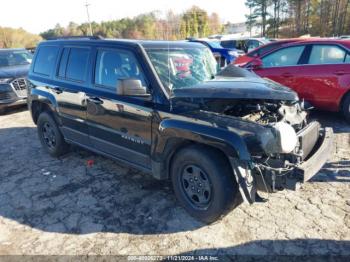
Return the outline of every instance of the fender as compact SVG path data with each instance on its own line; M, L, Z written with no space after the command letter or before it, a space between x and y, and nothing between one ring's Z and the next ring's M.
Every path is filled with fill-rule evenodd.
M229 157L235 157L241 160L250 161L251 157L245 142L238 134L222 129L214 127L197 124L179 120L165 119L160 123L159 127L158 142L156 146L155 153L163 153L166 145L166 140L175 137L184 139L212 146L221 150Z
M47 104L51 104L51 105L55 110L55 112L58 107L58 106L57 102L55 98L52 94L39 89L33 88L35 89L31 89L31 95L35 96L38 98L34 101L37 101L44 102L46 99L47 103Z
M178 120L166 119L161 122L157 133L157 137L152 141L157 141L154 149L155 153L152 163L152 169L155 177L161 179L168 178L168 170L165 169L164 162L166 162L168 156L168 152L174 151L174 148L169 151L169 147L174 147L173 143L168 144L167 142L173 138L189 141L193 141L220 149L222 151L228 156L230 164L241 194L244 201L250 204L254 203L255 197L256 189L251 170L251 156L244 140L236 133L222 129Z
M31 113L34 123L36 123L36 109L32 107L33 102L39 102L48 106L52 112L53 112L57 114L58 105L56 100L54 96L50 93L36 88L31 88L30 91L30 95L28 101L28 107ZM57 121L58 120L60 119L55 116ZM60 123L60 121L57 122Z

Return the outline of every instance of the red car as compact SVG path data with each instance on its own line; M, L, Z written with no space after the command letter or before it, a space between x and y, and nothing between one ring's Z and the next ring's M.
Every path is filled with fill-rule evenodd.
M261 46L253 50L242 56L239 56L234 62L234 64L242 67L256 58L261 56L284 45L289 43L301 41L305 41L305 39L301 38L293 38L291 39L284 39L271 42L267 44Z
M297 92L300 98L311 103L316 108L331 111L338 111L343 112L347 120L350 121L350 40L328 39L313 39L311 40L294 42L284 45L253 60L243 67L252 69L259 76L269 78L284 85L289 87Z

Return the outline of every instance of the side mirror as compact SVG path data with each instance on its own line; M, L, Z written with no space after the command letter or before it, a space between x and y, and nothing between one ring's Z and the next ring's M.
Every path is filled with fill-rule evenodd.
M254 70L259 69L263 67L263 63L261 59L260 58L256 58L250 63L249 68L250 69Z
M149 96L149 92L148 94L147 89L144 85L143 87L141 80L137 79L119 79L117 83L116 92L118 95L133 96L142 96L146 97Z

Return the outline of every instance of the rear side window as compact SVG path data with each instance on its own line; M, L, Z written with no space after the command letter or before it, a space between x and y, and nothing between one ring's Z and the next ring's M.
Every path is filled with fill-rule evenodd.
M64 50L61 57L59 69L58 76L64 78L65 78L66 74L66 69L69 53L70 49L68 48L64 48Z
M58 53L59 48L56 46L43 46L39 48L34 67L33 72L48 76L50 75L55 65L56 60Z
M65 77L68 79L79 81L85 81L86 77L88 63L89 53L90 55L89 49L81 48L71 48L70 51L68 60L67 64Z
M309 64L337 64L344 63L346 60L346 51L341 48L337 46L333 45L313 45L309 60Z
M267 68L271 67L275 67L292 66L297 65L300 58L305 48L305 46L292 46L294 47L289 47L278 50L262 58L263 66Z

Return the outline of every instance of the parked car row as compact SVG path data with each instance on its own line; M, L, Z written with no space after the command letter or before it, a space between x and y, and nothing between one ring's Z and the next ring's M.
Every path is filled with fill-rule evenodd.
M245 54L244 51L240 50L235 47L226 47L222 46L220 42L215 40L207 39L189 39L190 42L195 42L200 43L208 47L212 52L214 56L221 68L225 67L229 64L234 62L238 57Z
M242 56L246 53L259 47L266 44L270 43L271 41L265 38L249 38L225 39L217 40L219 39L199 38L188 38L187 40L191 42L196 42L201 43L208 47L213 53L218 63L222 68L233 62L237 59Z
M267 44L271 42L271 40L264 38L246 38L228 39L224 39L224 38L220 40L220 44L225 48L234 48L238 49L247 53L259 47Z

